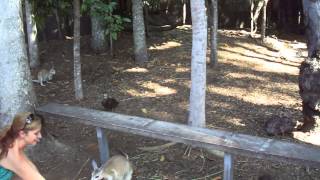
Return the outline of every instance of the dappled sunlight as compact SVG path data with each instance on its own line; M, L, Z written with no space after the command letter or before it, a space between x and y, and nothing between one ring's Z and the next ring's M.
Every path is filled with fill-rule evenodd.
M182 72L188 72L189 73L190 72L190 68L184 67L179 67L175 69L175 72L179 73Z
M266 81L267 80L266 77L257 76L252 74L244 73L234 72L230 72L232 73L228 73L226 76L226 77L231 78L237 78L235 79L242 78L248 78L262 81Z
M190 30L191 31L192 30L192 26L190 25L184 25L182 26L177 26L176 28L180 30Z
M165 42L160 45L154 45L151 47L149 47L149 50L162 50L167 49L174 48L182 46L182 44L178 42L172 41L167 41L169 42Z
M283 73L287 73L293 75L298 75L299 73L299 69L294 67L289 67L289 66L278 63L275 63L270 62L266 63L261 64L263 65L257 66L257 70L263 71L266 72L272 72Z
M258 87L253 88L248 86L248 88L244 89L245 88L232 87L226 88L228 87L217 87L213 85L208 85L207 89L207 93L219 94L220 95L234 98L249 103L260 105L276 105L280 103L283 104L291 104L291 105L296 103L296 97L293 97L284 93L283 93L272 91L271 87L260 88ZM282 89L285 87L281 87Z
M236 126L240 126L244 127L245 125L243 122L243 120L238 118L228 118L226 121L231 124L232 124Z
M156 95L168 95L177 93L177 91L175 89L163 86L160 85L160 84L149 81L144 83L141 86L148 89L153 91Z
M139 90L131 88L131 89L126 90L126 94L127 92L130 96L137 97L153 97L169 95L175 94L178 92L175 89L160 85L160 84L149 81L145 81L147 82L142 82L138 84L143 88Z
M223 42L219 43L219 50L218 52L221 59L229 62L240 67L247 67L251 69L256 69L257 71L266 72L287 73L293 75L297 75L299 71L298 68L302 59L296 55L297 51L289 48L289 44L283 43L283 48L279 51L274 51L270 50L264 46L258 45L253 49L252 43L256 43L255 41L241 40L239 41L234 41L233 44Z
M140 72L146 73L150 71L145 68L135 67L133 68L127 69L123 72L128 72L132 73L132 72L136 73L137 72L142 73Z

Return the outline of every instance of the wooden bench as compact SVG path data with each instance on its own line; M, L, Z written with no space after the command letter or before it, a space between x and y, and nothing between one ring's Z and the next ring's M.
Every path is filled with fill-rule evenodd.
M181 143L208 149L213 149L225 152L224 159L224 180L230 180L233 178L232 155L239 155L285 162L308 166L320 167L320 148L316 146L301 144L290 143L288 142L265 138L247 135L225 131L212 129L192 127L187 125L156 120L141 117L125 115L109 112L85 108L54 103L50 103L36 109L37 113L51 119L59 119L81 123L97 127L97 133L101 160L104 161L108 158L108 148L105 136L101 128L124 132L164 140Z

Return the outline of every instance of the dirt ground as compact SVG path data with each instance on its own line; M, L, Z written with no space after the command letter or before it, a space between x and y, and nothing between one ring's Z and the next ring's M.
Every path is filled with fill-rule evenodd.
M52 61L57 72L52 82L43 87L38 84L34 84L38 100L40 105L50 102L74 105L102 110L101 102L104 93L117 99L120 103L114 111L118 113L145 117L179 123L187 123L189 97L192 36L190 26L181 26L174 30L163 32L153 32L147 40L150 60L147 64L138 67L133 60L133 50L131 33L122 33L119 40L115 44L115 56L111 58L108 52L101 54L95 54L89 49L90 38L85 36L81 40L81 54L83 87L85 99L79 102L75 100L73 86L73 55L72 40L56 41L41 43L40 50L43 67L49 68ZM300 64L306 54L306 49L303 36L291 35L279 37L278 41L281 47L281 51L275 51L262 45L256 40L248 37L248 32L242 30L219 30L218 66L207 68L206 120L208 128L214 128L264 137L268 137L263 127L265 121L273 115L286 115L294 121L302 120L301 103L298 86L298 74ZM171 180L175 179L198 180L217 180L222 178L223 170L223 159L212 155L205 151L197 148L193 149L189 157L184 155L185 145L178 144L160 151L146 152L138 148L163 144L167 142L119 132L107 131L112 156L117 154L119 149L127 153L135 167L133 179L142 180ZM55 139L54 143L48 143L47 138L35 148L33 157L44 176L50 180L82 180L90 178L92 157L98 160L99 156L95 128L62 120L60 121L46 121L45 131L49 132ZM320 179L320 173L319 169L258 159L235 156L234 180L253 180L264 174L270 174L274 180L281 180ZM291 135L271 137L292 142L304 142ZM33 75L38 71L32 70Z

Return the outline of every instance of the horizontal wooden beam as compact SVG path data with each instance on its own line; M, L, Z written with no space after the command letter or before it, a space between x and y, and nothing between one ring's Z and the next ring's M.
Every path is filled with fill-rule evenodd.
M316 146L311 145L291 143L277 140L253 136L220 130L193 127L185 125L134 116L125 115L80 107L52 103L36 108L36 112L48 118L65 120L108 129L128 133L164 140L182 143L198 147L220 150L230 154L247 156L249 157L260 158L291 163L301 164L311 166L320 167L320 148Z

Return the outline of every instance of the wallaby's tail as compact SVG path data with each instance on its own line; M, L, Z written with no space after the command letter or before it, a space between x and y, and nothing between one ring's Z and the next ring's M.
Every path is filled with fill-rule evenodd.
M31 81L39 83L39 80L33 80Z

